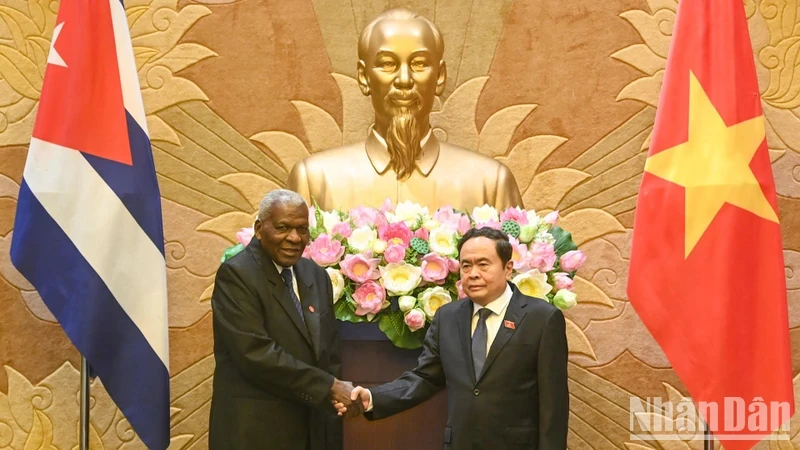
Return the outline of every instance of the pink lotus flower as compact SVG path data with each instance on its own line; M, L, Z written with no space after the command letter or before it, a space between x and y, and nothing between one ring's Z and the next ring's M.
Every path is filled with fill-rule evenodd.
M380 239L385 241L389 244L402 244L404 248L408 248L410 245L410 241L413 236L412 232L406 224L402 221L383 226L378 230Z
M586 259L585 255L582 251L578 250L574 250L568 252L561 256L560 261L560 268L566 272L572 272L576 270L583 265Z
M562 272L558 272L553 274L555 286L556 289L559 290L563 289L570 290L572 289L574 284L574 279L570 278L568 273Z
M417 237L424 240L429 240L429 230L423 227L420 228L414 232L414 237Z
M518 239L517 239L510 235L509 239L512 246L512 254L513 268L518 272L527 272L530 268L530 261L531 257L526 244L521 244Z
M424 312L419 309L412 309L405 314L404 321L411 331L416 331L424 327L426 319Z
M345 248L340 241L333 239L328 235L323 233L313 242L308 247L311 259L318 264L322 266L330 266L339 262L345 252Z
M537 269L542 273L550 272L554 267L555 262L557 258L552 244L544 243L534 243L529 250L530 254L530 267Z
M459 220L457 228L457 232L462 235L466 233L472 226L470 220L467 216L462 216Z
M449 264L448 259L436 253L428 253L421 259L422 276L423 280L436 283L441 285L449 274Z
M457 232L462 235L466 233L471 227L470 220L468 216L454 211L451 206L446 206L441 208L434 214L433 219L440 223L441 226Z
M369 314L377 314L383 309L383 305L386 295L384 288L379 284L374 281L367 281L356 289L353 294L353 298L357 305L355 312L356 315L363 316Z
M495 220L490 220L490 221L478 223L475 224L475 228L482 228L487 227L492 228L497 230L501 230L501 224L499 221Z
M467 298L467 296L463 290L462 286L462 282L463 281L459 280L456 282L456 286L458 293L458 298L461 299Z
M358 283L363 283L380 278L380 272L378 269L380 262L380 258L373 258L360 254L348 254L340 264L341 272L349 279Z
M390 198L387 197L384 201L380 209L383 213L389 213L394 211L395 207L390 199Z
M349 216L356 228L360 228L366 226L370 226L378 228L389 223L382 212L374 208L360 206L349 211Z
M458 273L460 270L460 265L459 261L453 258L448 258L448 268L450 272L454 273Z
M405 248L400 244L390 244L386 249L384 253L384 257L387 263L397 263L405 259Z
M316 228L317 225L315 211L316 213L316 210L314 206L310 206L308 209L309 213L309 227L314 228Z
M527 225L528 223L527 212L518 207L514 207L505 209L500 215L500 221L501 223L507 220L512 220L516 222L520 225Z
M254 228L250 227L251 228L243 228L238 232L236 234L236 238L242 245L246 247L252 239L254 235Z
M303 258L310 259L311 253L311 251L310 246L306 246L304 249L302 256Z
M553 226L556 224L559 217L559 212L557 211L553 211L545 216L542 220L542 222L550 225Z
M451 206L445 206L440 208L434 213L433 218L435 220L444 226L448 226L452 229L456 228L461 217L464 215L456 212L455 212Z
M334 226L331 232L332 235L338 235L344 238L349 238L352 233L352 229L349 222L340 222Z

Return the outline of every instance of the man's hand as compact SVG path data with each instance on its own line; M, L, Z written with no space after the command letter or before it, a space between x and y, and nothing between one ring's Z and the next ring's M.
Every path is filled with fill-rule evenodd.
M368 408L370 401L370 394L368 390L360 386L356 386L352 391L350 396L351 404L349 407L343 403L334 401L332 402L334 407L337 411L338 415L346 417L353 417L361 414Z
M351 400L361 405L363 410L366 411L369 406L371 398L370 392L365 388L361 386L356 386L351 393Z
M345 406L349 406L352 402L350 398L351 392L353 389L353 385L349 382L345 382L334 378L334 382L331 388L330 393L330 399L337 402L345 404Z
M352 383L335 379L332 388L331 386L330 399L332 404L337 411L338 415L350 418L350 417L354 417L363 413L363 409L359 403L353 403L352 398L352 392L354 389Z

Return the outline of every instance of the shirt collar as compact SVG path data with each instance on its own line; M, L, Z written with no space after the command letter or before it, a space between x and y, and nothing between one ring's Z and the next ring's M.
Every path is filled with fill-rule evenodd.
M373 167L378 174L384 174L389 168L390 158L387 148L386 141L374 130L374 126L371 126L369 132L366 143L365 143L367 155ZM432 128L421 141L422 155L416 164L417 171L424 176L428 176L438 159L439 153L439 141L432 133Z
M273 261L273 263L277 270L279 274L282 274L282 271L287 268L283 268L285 267L279 265ZM294 276L293 267L289 267L290 271L292 271L292 274L294 278Z
M484 307L490 310L497 315L500 315L509 303L513 293L509 285L506 282L506 288L504 292L496 299ZM473 303L473 315L475 315L480 309L484 308L476 303Z

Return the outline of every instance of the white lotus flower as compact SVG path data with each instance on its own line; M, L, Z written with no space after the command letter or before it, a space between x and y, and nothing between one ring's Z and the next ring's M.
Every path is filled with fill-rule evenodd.
M381 282L390 295L397 296L410 294L419 284L421 280L422 268L408 264L404 262L392 263L380 267L381 273Z

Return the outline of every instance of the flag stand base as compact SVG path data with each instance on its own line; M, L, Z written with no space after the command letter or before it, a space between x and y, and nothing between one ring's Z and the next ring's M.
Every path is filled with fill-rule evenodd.
M89 417L90 399L89 366L85 357L81 356L81 367L80 376L81 380L80 395L80 423L79 450L89 450Z

